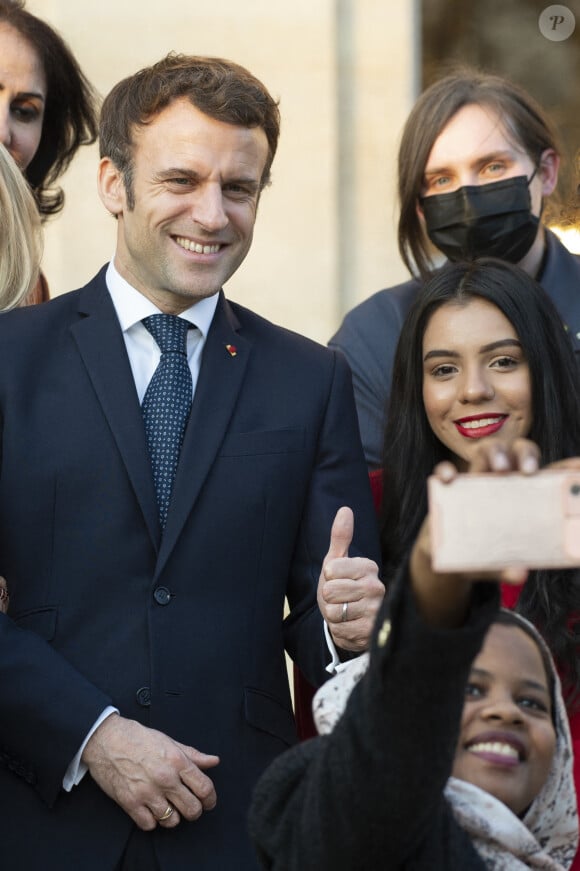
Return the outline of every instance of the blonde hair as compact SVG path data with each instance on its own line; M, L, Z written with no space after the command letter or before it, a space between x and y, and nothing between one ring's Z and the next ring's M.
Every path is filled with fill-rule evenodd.
M25 297L38 280L42 250L42 239L39 213L31 191L22 173L5 148L0 145L0 312L14 308L21 304Z

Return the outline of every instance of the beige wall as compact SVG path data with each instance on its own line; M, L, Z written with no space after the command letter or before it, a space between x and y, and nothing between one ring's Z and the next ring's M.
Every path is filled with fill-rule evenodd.
M173 0L151 5L135 0L28 0L27 7L54 25L69 42L89 78L103 95L118 80L172 50L229 57L249 67L280 100L283 124L279 151L274 165L273 184L262 197L252 252L227 287L228 295L277 322L324 342L335 329L344 310L374 291L405 276L396 252L394 183L396 142L414 96L414 0L294 0L285 3L278 0L213 0L205 5ZM83 284L114 251L115 224L100 205L95 186L96 148L84 148L64 178L67 201L64 212L47 226L44 265L53 295Z

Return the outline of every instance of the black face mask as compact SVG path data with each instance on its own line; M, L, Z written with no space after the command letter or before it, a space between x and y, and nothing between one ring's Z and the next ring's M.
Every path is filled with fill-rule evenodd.
M535 174L535 170L530 179L525 176L519 176L478 186L464 186L452 192L420 198L428 235L433 244L446 255L449 260L473 259L483 256L493 256L517 264L529 251L538 233L539 218L532 214L529 185Z

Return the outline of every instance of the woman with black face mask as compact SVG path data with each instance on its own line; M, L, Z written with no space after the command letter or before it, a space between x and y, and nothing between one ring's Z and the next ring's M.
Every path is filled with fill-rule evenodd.
M532 212L529 186L537 174L537 166L530 178L518 176L483 184L464 185L448 193L426 195L419 199L429 240L450 260L473 259L485 256L494 256L512 263L519 263L529 252L538 236L541 218ZM474 107L470 114L476 112L481 115L484 110ZM488 119L483 118L484 125Z
M556 187L560 157L557 136L546 114L525 91L503 78L464 68L432 85L418 99L404 127L398 158L398 186L400 205L398 235L401 257L414 278L404 284L380 291L350 312L329 344L342 350L351 365L363 444L370 469L380 467L386 408L390 391L394 354L402 322L423 281L447 258L452 261L491 255L518 264L537 280L554 302L574 342L575 352L580 355L580 258L568 252L553 233L545 228L540 217L549 217L546 200Z

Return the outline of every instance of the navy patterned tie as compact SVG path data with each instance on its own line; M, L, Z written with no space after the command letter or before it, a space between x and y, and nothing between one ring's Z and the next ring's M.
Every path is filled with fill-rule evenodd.
M192 324L174 315L156 314L143 319L143 324L152 335L161 350L161 359L147 388L142 404L142 410L157 499L161 529L165 527L171 495L185 429L192 404L192 378L187 358L186 334Z

